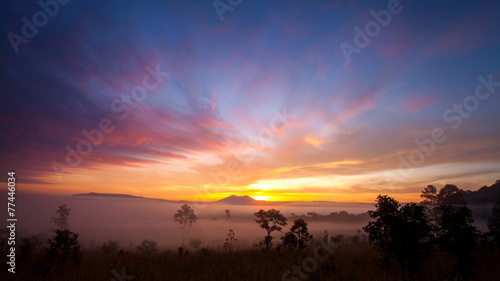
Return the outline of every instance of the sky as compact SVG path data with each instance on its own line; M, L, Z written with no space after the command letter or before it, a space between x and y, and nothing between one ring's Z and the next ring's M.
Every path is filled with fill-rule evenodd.
M404 202L418 202L420 191L427 185L456 184L459 188L475 190L500 178L500 22L498 1L268 1L246 0L188 1L113 1L41 0L0 4L1 57L0 142L2 183L7 183L7 172L16 171L17 190L44 194L117 193L176 200L211 201L231 195L248 195L260 200L323 200L343 202L373 202L378 194L389 194Z

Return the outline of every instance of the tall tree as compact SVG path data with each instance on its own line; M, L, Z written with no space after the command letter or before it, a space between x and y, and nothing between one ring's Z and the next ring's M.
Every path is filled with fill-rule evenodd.
M434 221L435 222L437 221L437 217L439 210L439 206L437 188L433 185L428 185L423 191L422 189L422 194L419 196L424 199L421 201L421 205L423 205L426 209L429 215Z
M189 205L185 204L183 204L177 212L173 215L174 222L177 222L183 226L183 236L182 247L184 247L185 235L185 229L186 225L190 225L188 226L191 227L192 223L196 223L197 217L194 213L194 211Z
M67 208L67 204L63 204L58 206L58 210L56 210L57 216L58 217L53 217L51 218L51 222L55 224L57 227L57 229L64 230L68 229L69 225L67 220L69 215L70 215L71 209Z
M383 252L383 261L385 266L389 266L391 259L391 245L394 234L393 235L392 229L398 216L400 205L398 201L386 195L379 195L377 198L377 202L375 205L375 211L369 211L370 217L374 219L374 221L370 221L367 226L363 227L363 230L367 232L369 237L369 241L376 244L376 246Z
M467 205L467 201L456 185L446 184L440 191L437 197L439 205L445 205L459 208L464 206Z
M476 249L477 241L479 237L479 232L473 224L472 214L470 209L464 206L460 210L449 205L442 205L441 210L442 214L440 220L438 221L439 231L438 241L441 248L442 249L452 254L456 257L456 262L453 275L459 273L463 279L468 279L472 274L472 268L474 264L474 260L471 256L471 253Z
M313 238L313 235L309 234L307 225L309 223L300 218L295 220L294 221L294 225L289 229L291 230L284 235L286 236L281 237L282 242L285 247L292 248L296 247L300 249L306 247L307 242Z
M62 230L58 229L55 232L55 236L47 241L49 248L46 252L46 258L51 261L56 260L60 263L64 263L69 260L70 260L77 264L80 262L81 258L80 246L78 240L79 235L78 234L67 229Z
M81 258L80 246L78 240L79 234L69 230L68 217L70 213L71 209L67 208L67 204L63 204L58 206L56 213L59 215L56 217L52 217L51 221L59 228L55 230L55 235L47 241L49 248L46 252L46 258L51 261L56 260L61 263L65 263L66 261L71 260L75 263L79 263Z
M286 218L281 214L279 210L271 209L267 211L262 209L253 214L258 218L255 220L259 225L260 227L265 229L267 232L265 239L266 251L269 250L272 239L271 233L275 231L282 232L282 226L287 226Z
M401 206L398 201L385 195L383 196L379 195L377 199L376 210L370 212L370 216L375 220L369 222L367 226L363 228L369 234L370 242L374 242L379 249L383 252L384 264L389 267L393 253L396 257L402 268L402 279L406 281L406 267L408 264L409 274L409 279L413 280L414 274L418 268L419 262L427 256L430 244L431 228L426 217L423 206L412 203Z
M226 220L229 220L231 218L231 214L229 209L225 209L225 216Z
M235 238L235 232L231 229L230 228L226 239L224 244L223 245L223 249L230 252L233 250L235 245L238 240L238 239Z
M424 210L423 206L414 203L410 203L400 207L398 219L395 220L395 224L393 227L393 243L391 247L397 258L401 266L403 280L406 280L406 275L405 271L406 265L408 266L409 280L413 280L415 274L418 269L418 264L430 254L431 240L431 228Z

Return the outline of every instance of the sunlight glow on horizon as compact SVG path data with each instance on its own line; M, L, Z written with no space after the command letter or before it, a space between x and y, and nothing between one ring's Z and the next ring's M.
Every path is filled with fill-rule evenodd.
M256 200L263 201L267 201L271 198L273 197L267 196L257 196L253 195L255 196L249 196Z
M115 169L112 174L108 169L90 171L84 175L79 173L69 174L64 177L64 185L43 184L21 183L26 191L68 195L87 192L130 194L130 195L171 200L179 200L216 201L232 195L247 195L258 200L275 201L324 201L372 203L379 194L387 194L406 202L421 202L420 192L428 183L410 186L405 181L399 181L397 170L389 170L365 174L318 176L298 178L277 178L261 179L250 184L239 186L218 186L214 181L197 187L197 179L193 178L192 182L166 182L165 178L169 176L155 171L142 172L140 177L130 176L136 174L134 169L127 168L120 170ZM488 163L486 164L447 164L423 167L415 169L405 180L411 182L428 177L444 176L451 179L455 178L457 174L470 173L476 170L486 169L492 172L485 175L470 176L469 178L487 185L491 184L488 178L499 177L500 163ZM454 180L442 180L433 183L439 187L450 183L455 184ZM371 182L381 182L383 189L363 184ZM105 176L113 181L103 181L99 179ZM140 189L142 185L152 186L148 189ZM459 186L459 188L470 189L471 186ZM349 165L356 166L353 161L348 161ZM391 176L397 181L391 183Z

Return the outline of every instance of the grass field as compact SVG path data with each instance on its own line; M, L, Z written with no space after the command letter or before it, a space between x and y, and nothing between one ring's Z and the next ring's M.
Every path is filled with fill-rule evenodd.
M401 280L399 264L394 260L390 268L386 270L381 266L382 256L367 243L358 243L333 246L331 254L324 250L317 250L316 257L320 257L321 261L316 260L314 246L300 251L279 250L273 249L265 253L258 249L229 252L213 249L193 250L186 254L180 254L176 251L161 251L148 256L135 251L128 251L106 255L99 251L83 251L82 260L78 265L68 262L64 264L48 263L41 251L36 251L26 260L17 262L15 274L9 273L4 264L0 280L19 280L26 281L47 280L54 281L141 280L205 280L209 281L236 280L250 280L255 281L280 280ZM446 253L435 252L426 260L422 262L416 280L454 280L450 275L455 260ZM500 275L500 255L498 251L485 249L474 255L477 262L474 270L475 276L473 280L497 280ZM300 268L300 272L293 274L294 268ZM283 276L286 271L291 271L288 275Z

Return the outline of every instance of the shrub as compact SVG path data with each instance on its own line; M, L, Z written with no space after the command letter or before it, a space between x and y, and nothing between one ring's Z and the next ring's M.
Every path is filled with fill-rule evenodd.
M139 246L137 246L137 250L147 255L150 255L158 251L157 243L153 241L147 240L143 240L141 245Z
M50 246L46 253L46 258L50 261L56 260L61 263L64 263L70 260L77 264L80 262L81 258L80 246L78 242L78 234L66 229L67 230L63 230L58 229L55 231L56 235L53 238L49 239L48 242Z
M100 248L106 255L113 253L118 252L119 248L119 242L115 240L110 239L108 242L102 244Z

